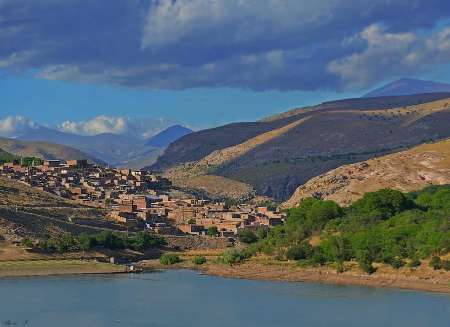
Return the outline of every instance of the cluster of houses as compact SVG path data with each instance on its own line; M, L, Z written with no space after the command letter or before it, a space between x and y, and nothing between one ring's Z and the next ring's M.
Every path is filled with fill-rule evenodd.
M130 195L147 193L156 190L170 187L170 182L166 179L150 173L146 171L125 169L115 169L91 164L86 160L70 160L66 161L58 160L45 160L41 164L24 166L18 162L6 163L0 166L0 175L19 181L33 187L43 190L88 206L106 208L122 201L122 198L126 198Z
M213 227L217 236L232 237L239 233L240 229L250 229L255 231L260 228L266 229L283 223L286 217L285 213L270 210L266 207L260 207L246 204L233 207L229 207L224 203L207 200L193 199L178 199L172 198L166 194L152 195L132 196L117 207L112 210L111 215L118 221L129 224L143 221L146 227L162 234L182 233L186 234L205 235Z
M144 170L114 169L91 164L84 160L44 160L42 164L25 166L18 163L6 163L0 166L0 175L23 182L28 185L89 206L108 209L108 217L118 223L124 224L129 227L149 229L162 234L189 234L204 235L213 229L217 236L232 237L239 233L240 229L266 229L283 223L286 215L281 212L247 204L229 207L225 203L196 199L182 199L172 198L167 194L172 184L167 179Z

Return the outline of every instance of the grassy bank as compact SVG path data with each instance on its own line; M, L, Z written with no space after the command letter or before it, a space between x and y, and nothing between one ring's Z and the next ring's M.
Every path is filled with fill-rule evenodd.
M34 276L57 275L84 274L96 274L119 273L125 272L125 267L121 265L117 265L97 262L92 260L81 260L75 259L57 260L24 260L4 261L0 262L0 277L11 277Z

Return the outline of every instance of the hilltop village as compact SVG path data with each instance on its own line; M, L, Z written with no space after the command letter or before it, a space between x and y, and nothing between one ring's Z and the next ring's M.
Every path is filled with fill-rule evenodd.
M188 198L174 198L170 196L171 182L167 179L145 170L117 169L91 164L85 160L45 160L36 165L32 164L24 165L17 161L0 165L0 175L8 178L73 201L86 206L105 209L109 219L136 230L147 229L162 234L188 234L233 237L242 229L266 229L284 222L285 214L278 211L273 211L266 207L246 204L231 207L222 202L214 202L209 200Z

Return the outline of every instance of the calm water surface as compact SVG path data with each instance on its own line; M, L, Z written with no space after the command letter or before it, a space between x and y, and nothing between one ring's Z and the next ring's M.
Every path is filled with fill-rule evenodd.
M347 327L352 326L370 327L403 326L413 327L450 326L450 296L435 294L394 290L295 283L237 280L198 275L191 271L166 271L168 272L134 275L124 275L65 277L52 277L21 279L0 279L0 316L1 326L56 326L60 327L85 326L186 326L204 327L225 326L265 327L300 326L308 327L325 326Z

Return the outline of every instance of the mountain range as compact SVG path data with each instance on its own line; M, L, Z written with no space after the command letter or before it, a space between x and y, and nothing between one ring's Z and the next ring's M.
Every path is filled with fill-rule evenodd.
M431 140L439 140L450 136L450 93L427 93L405 96L397 96L349 99L322 103L318 105L296 109L255 122L230 124L189 134L172 143L150 168L164 171L179 186L190 187L194 186L208 192L208 184L222 190L222 196L226 187L221 189L217 183L225 180L228 188L233 191L232 181L249 185L260 195L268 196L280 200L285 200L290 197L297 187L312 178L340 166L403 150ZM211 178L218 177L222 178L211 184Z
M139 138L130 133L125 134L105 133L94 135L82 135L66 132L40 125L34 122L26 124L22 124L21 128L16 130L14 136L15 141L42 142L34 148L42 148L42 144L56 143L60 145L64 145L84 153L83 157L88 157L96 161L100 161L110 165L118 167L139 168L152 164L168 145L179 137L183 136L193 131L179 125L170 126L157 134L147 138ZM21 155L25 152L30 153L40 154L44 156L51 152L48 148L44 151L21 151L21 153L16 153L14 147L12 153ZM9 150L5 146L4 150ZM77 157L82 157L79 153ZM24 143L19 146L22 147Z

